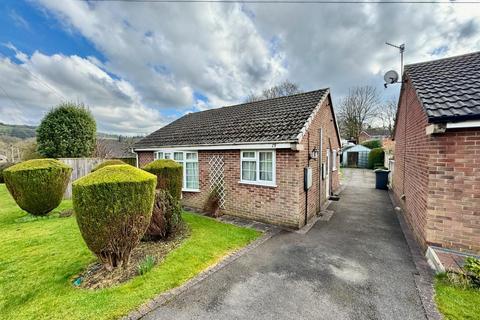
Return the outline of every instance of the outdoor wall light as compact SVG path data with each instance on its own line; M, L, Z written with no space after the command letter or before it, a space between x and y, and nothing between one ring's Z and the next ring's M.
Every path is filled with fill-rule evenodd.
M314 148L309 154L309 158L312 160L316 160L318 158L319 154L319 150L315 147Z

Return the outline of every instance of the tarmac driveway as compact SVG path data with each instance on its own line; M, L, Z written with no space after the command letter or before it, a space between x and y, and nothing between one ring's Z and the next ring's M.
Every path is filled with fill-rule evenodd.
M363 170L346 170L347 186L341 195L341 201L332 203L329 209L336 212L328 223L320 221L305 235L287 232L282 232L185 292L172 301L148 314L144 319L345 319L426 319L414 281L415 268L408 248L387 193L373 188L374 184L372 172Z

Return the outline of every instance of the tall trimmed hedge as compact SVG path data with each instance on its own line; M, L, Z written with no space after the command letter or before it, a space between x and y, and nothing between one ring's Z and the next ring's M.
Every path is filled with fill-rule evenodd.
M88 247L98 258L108 270L118 267L127 265L133 248L137 246L144 234L150 222L155 194L156 177L149 173L129 165L107 166L79 179L73 183L73 205L77 220L82 236Z
M126 163L120 160L114 159L110 159L112 160L107 160L99 164L92 169L91 172L93 172L107 166L116 165L126 165Z
M182 222L181 213L181 207L180 203L183 178L183 169L181 165L172 160L156 160L146 165L143 169L157 176L157 189L152 217L150 224L145 234L145 240L154 240L163 239L174 233Z
M368 156L368 168L370 169L374 169L375 166L383 166L384 164L384 152L383 148L375 148L371 150Z
M87 157L91 156L96 146L96 123L89 110L80 104L70 103L63 103L51 110L43 119L37 130L37 148L39 153L46 157L55 158L66 158Z
M183 179L183 169L181 165L174 161L169 159L164 160L157 160L150 163L146 165L143 169L157 176L157 189L167 190L174 198L179 199L181 198L181 194Z
M72 168L57 160L53 159L36 159L23 162L10 167L3 171L4 178L7 188L19 207L33 215L41 216L47 214L58 206L62 200L70 178Z

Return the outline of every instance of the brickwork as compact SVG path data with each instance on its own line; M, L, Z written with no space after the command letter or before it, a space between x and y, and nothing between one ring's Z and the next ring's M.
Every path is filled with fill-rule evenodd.
M429 124L425 113L416 96L414 89L408 81L401 95L395 135L395 169L393 179L393 191L403 207L407 221L423 249L428 245L433 245L476 253L480 253L480 130L476 129L450 130L441 134L427 135L425 129Z
M320 138L319 129L323 127L323 139L322 162L326 162L327 149L330 149L330 171L333 167L333 154L332 150L339 150L340 147L337 138L334 119L328 100L326 100L311 124L308 131L303 138L301 142L303 150L299 152L299 172L309 164L312 168L313 178L313 187L307 192L305 191L302 183L299 190L300 194L300 218L303 225L305 211L306 201L308 201L308 220L316 214L320 209L320 200L323 205L327 201L326 189L326 184L329 181L321 179L321 170L319 164L319 160L312 160L308 161L308 153L315 147L320 145ZM337 152L336 166L336 170L331 172L331 190L334 191L338 190L340 186L338 172L340 166L339 161L339 152ZM320 187L318 183L320 180ZM303 180L303 174L301 176Z
M224 170L226 194L226 199L224 212L234 216L295 228L303 227L304 221L306 195L303 184L303 169L308 163L308 142L310 138L310 150L319 145L319 138L318 131L321 125L324 129L323 156L325 162L326 148L339 149L338 141L332 114L327 99L322 106L311 124L301 143L304 151L296 151L289 149L276 149L276 187L240 183L240 150L210 151L198 150L200 192L183 192L183 205L202 211L209 195L209 161L214 155L222 156L224 160ZM318 160L310 160L310 165L313 170L313 185L308 194L308 217L311 218L319 209L318 177L319 179ZM153 160L153 152L138 152L139 165L143 166ZM333 191L339 188L338 170L331 174ZM326 181L321 180L322 202L326 202L325 185ZM337 169L339 168L339 156L337 156Z

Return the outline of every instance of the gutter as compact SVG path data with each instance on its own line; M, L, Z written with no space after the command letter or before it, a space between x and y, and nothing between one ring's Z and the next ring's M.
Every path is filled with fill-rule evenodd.
M298 141L279 141L275 142L268 142L236 143L214 144L207 144L185 145L168 145L148 147L134 147L132 151L156 151L160 149L181 150L219 150L242 149L290 149L295 151L299 151L303 150L303 146L298 143Z
M480 128L480 120L473 120L469 121L456 122L440 123L436 123L428 125L425 129L426 130L426 134L429 135L441 133L445 133L448 129L459 129L476 128Z

